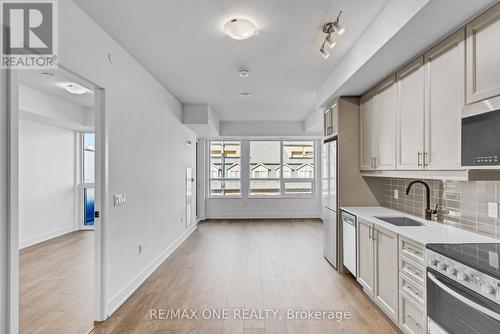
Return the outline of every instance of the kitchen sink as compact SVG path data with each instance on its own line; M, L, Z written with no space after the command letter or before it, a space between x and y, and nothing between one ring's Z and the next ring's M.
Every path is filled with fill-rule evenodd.
M407 217L397 217L391 216L393 217L374 217L396 226L424 226L424 224L420 222Z

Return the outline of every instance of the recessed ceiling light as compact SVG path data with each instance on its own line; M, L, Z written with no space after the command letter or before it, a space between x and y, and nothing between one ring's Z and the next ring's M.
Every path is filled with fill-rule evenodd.
M239 96L244 97L250 97L253 95L249 92L243 92L239 94L241 95Z
M86 93L90 91L86 88L76 83L69 83L64 85L63 84L63 88L69 92L73 94L81 95Z
M249 71L250 70L246 69L243 68L238 71L240 77L248 77L249 75Z
M54 74L47 72L43 72L42 74L41 72L41 77L44 79L51 79L55 78L55 74Z
M249 38L253 36L257 31L256 27L254 23L247 19L241 18L233 18L224 24L224 32L230 37L237 40L244 40Z

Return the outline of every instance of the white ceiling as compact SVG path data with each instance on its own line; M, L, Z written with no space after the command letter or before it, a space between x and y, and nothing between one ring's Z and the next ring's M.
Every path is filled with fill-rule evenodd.
M91 17L107 31L163 84L184 103L209 103L222 121L302 121L315 109L315 93L318 88L389 0L246 0L194 0L172 1L145 0L141 1L107 0L75 0ZM324 35L320 32L322 24L335 18L340 9L344 12L342 19L347 29L328 60L323 60L318 51ZM235 41L224 35L221 29L224 21L233 16L250 17L257 25L259 32L255 37L245 41ZM249 78L239 78L237 71L242 65L250 70ZM252 92L252 98L239 97L239 92Z
M84 108L90 110L94 108L94 93L91 91L92 87L87 87L90 91L81 95L73 94L65 90L63 86L69 83L75 83L66 76L63 71L55 69L56 70L33 70L19 71L19 80L22 84L51 95L57 97ZM55 76L49 79L43 77L44 73L49 73Z

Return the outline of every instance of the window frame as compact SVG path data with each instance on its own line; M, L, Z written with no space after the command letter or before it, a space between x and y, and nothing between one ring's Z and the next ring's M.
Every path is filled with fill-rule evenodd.
M242 169L243 151L243 140L223 139L212 139L208 141L208 145L207 149L208 155L208 173L207 198L214 199L239 199L243 197L243 184L241 174ZM211 154L211 150L212 142L238 142L239 144L240 154L239 159L240 173L239 178L223 178L221 177L213 178L211 174L212 158ZM239 181L240 185L240 191L238 195L213 195L211 191L211 185L212 181Z
M291 138L289 139L248 139L248 151L245 157L248 161L248 184L246 196L249 199L274 199L307 198L316 198L316 185L318 173L317 152L317 141L314 139L295 139ZM313 145L313 178L303 178L293 177L285 178L283 171L283 152L284 154L283 145L284 142L292 142L295 141L310 141ZM280 142L280 178L256 178L252 177L252 169L250 160L251 152L251 142ZM280 181L280 195L252 195L250 185L251 181ZM285 194L285 183L300 183L305 182L311 183L311 194Z

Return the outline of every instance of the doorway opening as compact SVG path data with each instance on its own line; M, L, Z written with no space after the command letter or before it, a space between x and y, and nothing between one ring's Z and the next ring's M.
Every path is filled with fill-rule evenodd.
M52 70L35 70L11 71L9 76L10 150L11 186L10 191L11 205L10 238L12 253L10 257L11 286L9 326L12 332L33 332L40 331L85 333L92 331L94 322L105 319L104 304L102 259L102 213L106 154L104 121L104 92L102 88L64 68Z

